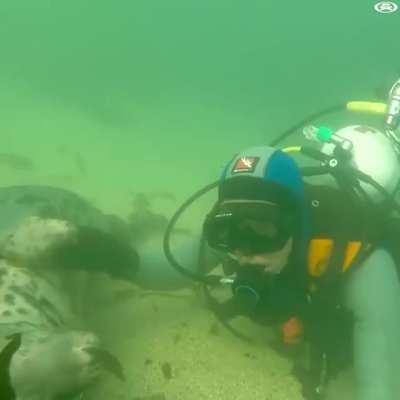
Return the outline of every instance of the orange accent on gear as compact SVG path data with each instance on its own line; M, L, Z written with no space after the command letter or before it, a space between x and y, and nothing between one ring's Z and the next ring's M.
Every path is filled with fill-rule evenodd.
M290 345L299 343L301 340L303 336L304 330L302 322L297 318L296 317L292 317L282 325L281 329L282 331L282 335L283 343Z

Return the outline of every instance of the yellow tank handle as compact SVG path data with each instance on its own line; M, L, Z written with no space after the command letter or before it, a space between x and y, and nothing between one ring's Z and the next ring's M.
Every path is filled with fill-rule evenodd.
M286 153L301 152L302 147L300 146L291 146L281 149L281 151Z
M377 102L359 101L351 101L345 104L348 111L359 112L363 112L375 114L386 114L388 108L386 103ZM302 146L289 146L281 149L282 152L289 153L302 152Z
M387 111L387 104L378 102L355 101L351 101L346 104L346 109L349 111L361 112L365 112L377 114L385 114Z

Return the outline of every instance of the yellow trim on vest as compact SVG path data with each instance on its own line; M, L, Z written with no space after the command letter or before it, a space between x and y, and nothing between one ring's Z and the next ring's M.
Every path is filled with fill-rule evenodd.
M358 253L360 251L362 243L359 241L349 241L347 245L345 257L343 266L342 267L342 271L345 272L348 270L351 265L351 264Z
M330 258L332 254L333 246L334 243L332 239L312 239L309 245L308 254L308 272L310 276L315 277L319 277L325 273ZM352 262L358 253L361 247L361 241L349 241L347 245L346 252L344 258L344 262L340 269L344 272L348 270Z

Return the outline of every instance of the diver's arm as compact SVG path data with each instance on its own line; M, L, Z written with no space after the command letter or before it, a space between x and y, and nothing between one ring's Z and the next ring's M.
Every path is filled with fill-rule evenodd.
M399 381L398 372L400 368L400 287L394 260L386 250L377 248L351 276L346 289L347 305L353 311L355 319L354 334L354 362L357 384L358 400L393 400L398 399Z

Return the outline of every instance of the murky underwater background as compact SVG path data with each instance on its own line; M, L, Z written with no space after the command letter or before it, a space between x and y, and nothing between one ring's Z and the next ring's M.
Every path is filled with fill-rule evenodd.
M0 185L43 184L70 189L82 195L102 210L126 218L132 210L134 195L145 192L155 210L169 216L193 192L218 178L222 168L235 152L245 147L268 143L281 132L308 115L330 106L350 100L376 100L400 74L399 41L400 11L393 14L378 14L374 9L375 2L366 0L323 2L314 0L297 2L205 0L200 1L164 0L97 1L1 0L0 5ZM138 290L122 301L114 293L125 288L113 282L97 279L104 304L88 300L89 322L119 356L129 379L123 386L107 377L87 398L150 399L300 399L298 384L289 373L289 362L267 347L266 333L244 321L237 322L259 339L259 347L251 347L230 336L203 307L199 294L191 289L165 293ZM188 212L186 226L195 230L212 200L211 196ZM337 114L318 122L337 128L354 119L354 115ZM367 118L359 115L357 122Z

